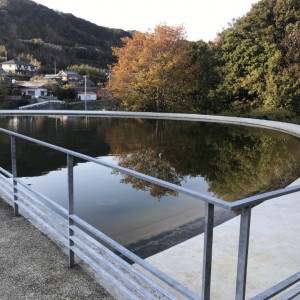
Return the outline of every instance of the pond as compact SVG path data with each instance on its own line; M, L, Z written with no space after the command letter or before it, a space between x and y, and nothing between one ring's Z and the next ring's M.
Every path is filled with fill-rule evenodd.
M300 140L284 133L259 128L206 122L119 118L106 117L40 116L2 117L0 119L0 127L14 131L128 168L207 194L229 201L234 201L252 195L284 187L300 176ZM204 204L199 201L157 186L88 162L77 160L74 170L75 190L75 212L82 218L123 245L142 257L146 257L176 244L202 232L204 219ZM18 174L27 184L67 208L67 182L66 155L17 139ZM0 166L11 171L10 158L10 141L6 135L0 133ZM232 213L216 208L216 225L232 217Z

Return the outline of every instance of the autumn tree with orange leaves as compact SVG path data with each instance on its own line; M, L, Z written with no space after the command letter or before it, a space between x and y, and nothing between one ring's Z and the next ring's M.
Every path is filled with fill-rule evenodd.
M111 67L111 77L109 87L113 92L115 97L120 98L123 109L128 110L165 112L166 111L178 111L191 110L189 101L187 101L187 97L193 93L196 87L196 80L194 76L190 44L185 38L185 32L183 26L172 27L165 25L159 25L151 33L150 31L145 33L137 32L133 34L133 38L123 38L124 47L120 48L114 47L113 52L119 61Z

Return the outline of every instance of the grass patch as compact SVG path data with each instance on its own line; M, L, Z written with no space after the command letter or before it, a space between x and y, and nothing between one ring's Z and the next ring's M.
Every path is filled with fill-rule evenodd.
M259 119L276 121L285 122L289 123L300 124L300 116L296 115L297 114L293 112L288 110L282 109L274 109L258 108L253 110L245 112L234 113L229 111L223 112L222 115L241 117Z

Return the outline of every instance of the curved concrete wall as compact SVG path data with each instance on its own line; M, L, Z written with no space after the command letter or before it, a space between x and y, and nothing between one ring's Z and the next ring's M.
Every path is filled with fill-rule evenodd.
M33 115L41 116L44 115L59 115L82 116L107 117L141 118L154 119L179 120L224 123L241 125L259 127L271 129L280 131L300 137L300 125L274 121L246 118L222 116L205 115L197 114L187 114L165 113L141 112L123 112L119 111L115 112L109 111L80 111L58 110L28 110L24 111L14 110L0 110L0 115L18 116Z

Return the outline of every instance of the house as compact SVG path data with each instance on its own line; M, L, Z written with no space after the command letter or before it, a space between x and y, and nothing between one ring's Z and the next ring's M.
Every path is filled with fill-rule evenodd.
M58 83L62 82L62 78L59 76L57 75L59 74L46 74L44 78L46 82L60 82Z
M78 83L82 84L83 83L83 79L82 76L81 76L75 72L70 71L66 70L61 70L56 76L61 78L61 81L65 83Z
M27 75L32 76L36 74L36 67L33 65L27 62L13 59L13 60L6 61L1 63L0 66L3 70L11 74L23 75Z
M97 94L93 92L80 92L77 94L77 98L84 101L95 100L97 100Z
M47 96L47 89L43 88L43 84L39 84L27 82L23 82L25 83L18 83L18 88L24 96L26 96L29 98L33 99L37 99L44 96Z
M54 82L66 84L66 83L71 84L76 87L85 86L83 85L90 87L94 86L94 82L90 79L88 75L82 76L75 72L66 70L61 70L59 73L55 74L46 74L43 81L49 83Z
M59 73L55 74L46 74L45 77L44 76L46 82L51 82L66 83L71 84L75 86L80 86L84 84L84 81L82 76L75 72L66 70L61 70Z

